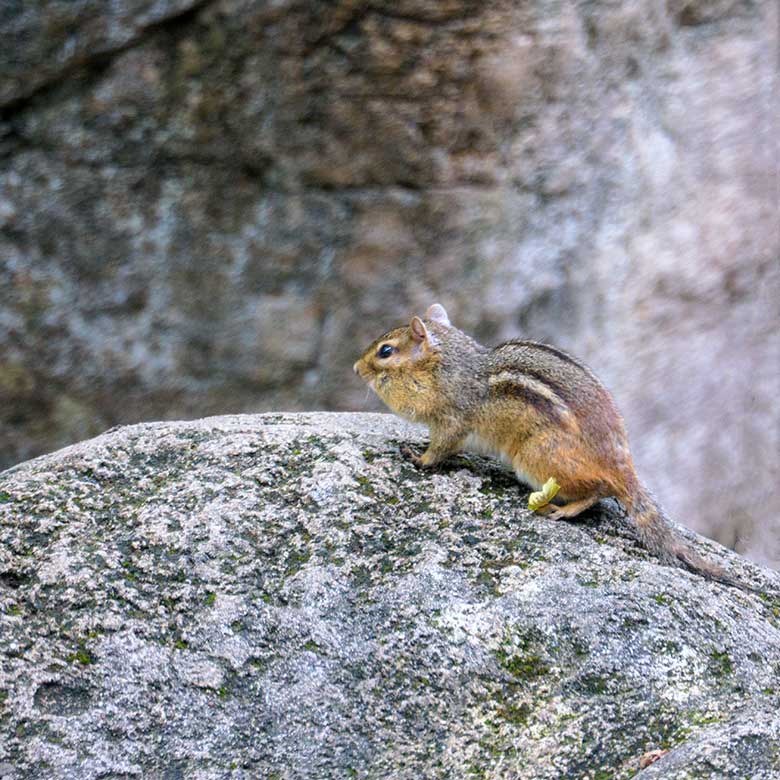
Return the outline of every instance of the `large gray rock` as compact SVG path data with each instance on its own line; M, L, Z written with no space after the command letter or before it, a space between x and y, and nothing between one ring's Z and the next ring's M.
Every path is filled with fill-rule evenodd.
M613 390L626 413L642 473L686 522L761 560L780 563L780 516L777 366L780 362L777 192L779 127L776 106L777 3L773 0L532 1L238 0L51 0L45 3L5 2L0 17L0 464L6 466L122 422L265 409L362 408L363 387L343 381L360 348L381 331L441 298L459 323L487 341L520 335L551 340L587 359Z
M629 778L637 771L640 754L654 748L672 751L639 777L769 780L780 772L780 614L773 598L749 595L658 564L638 547L617 512L607 505L577 523L553 522L525 511L526 491L500 468L477 457L455 459L438 473L420 473L399 457L398 444L420 435L393 417L376 415L274 414L126 427L0 474L0 777L21 780L284 778L417 780L421 778ZM778 589L778 577L688 533L695 546L761 587Z

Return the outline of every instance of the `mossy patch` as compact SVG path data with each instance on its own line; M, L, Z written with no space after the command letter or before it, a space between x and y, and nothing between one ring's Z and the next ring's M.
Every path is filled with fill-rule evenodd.
M660 652L665 655L679 655L682 651L682 647L677 641L673 640L664 640L660 647Z
M688 719L691 725L696 726L707 726L712 724L721 722L723 719L721 715L717 713L706 713L698 711L693 711L688 714Z
M531 706L527 702L522 702L518 704L505 704L499 707L496 712L497 716L510 723L516 725L524 725L527 723L532 710Z
M517 679L526 680L532 680L542 676L548 674L550 670L548 665L540 655L519 653L510 653L503 649L497 653L497 658L499 663L506 671Z
M297 549L293 549L287 554L286 561L285 576L291 576L298 572L311 558L312 554L308 549L299 550Z
M82 665L90 665L96 663L96 658L89 650L82 646L77 650L69 655L68 655L66 659L68 663L78 663Z
M488 570L495 570L499 571L508 567L522 565L512 556L506 556L506 557L495 559L486 559L481 562L481 568Z
M364 495L373 497L376 492L371 482L366 476L359 475L354 478L358 484L359 488L359 492Z
M726 651L712 650L710 656L709 669L715 676L722 677L733 674L733 663L731 658Z
M598 675L591 674L587 674L580 677L577 682L578 689L591 695L602 695L606 693L608 689L608 683L606 679Z
M123 576L127 581L132 582L138 582L138 576L137 571L134 566L130 561L123 561L121 565L124 570Z
M355 586L359 588L370 586L372 583L371 571L368 566L362 564L352 568L351 573L351 578Z

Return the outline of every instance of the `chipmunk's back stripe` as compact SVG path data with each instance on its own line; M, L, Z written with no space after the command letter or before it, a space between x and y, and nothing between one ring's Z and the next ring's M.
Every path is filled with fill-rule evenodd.
M544 374L533 369L524 369L523 373L529 377L532 378L545 386L559 399L568 405L571 401L576 400L572 397L577 393L574 387L568 387L553 380Z
M546 344L540 342L516 340L510 340L500 345L495 349L499 349L502 347L515 345L521 347L527 347L544 351L556 356L561 360L582 369L587 370L585 366L574 358L561 350Z
M526 374L508 371L501 371L489 378L490 391L493 396L505 396L521 399L552 420L561 421L567 413L566 406L550 386Z

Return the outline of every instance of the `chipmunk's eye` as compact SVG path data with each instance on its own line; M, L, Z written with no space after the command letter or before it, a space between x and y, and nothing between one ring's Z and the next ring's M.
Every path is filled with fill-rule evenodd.
M383 344L378 350L376 354L378 358L387 358L393 353L394 349L392 345L388 344Z

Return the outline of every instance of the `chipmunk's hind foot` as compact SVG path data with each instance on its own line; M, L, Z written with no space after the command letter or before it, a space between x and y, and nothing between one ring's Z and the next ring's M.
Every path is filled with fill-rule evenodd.
M549 519L556 520L574 518L592 506L600 500L601 496L595 495L579 500L570 502L561 506L547 505L545 514Z

